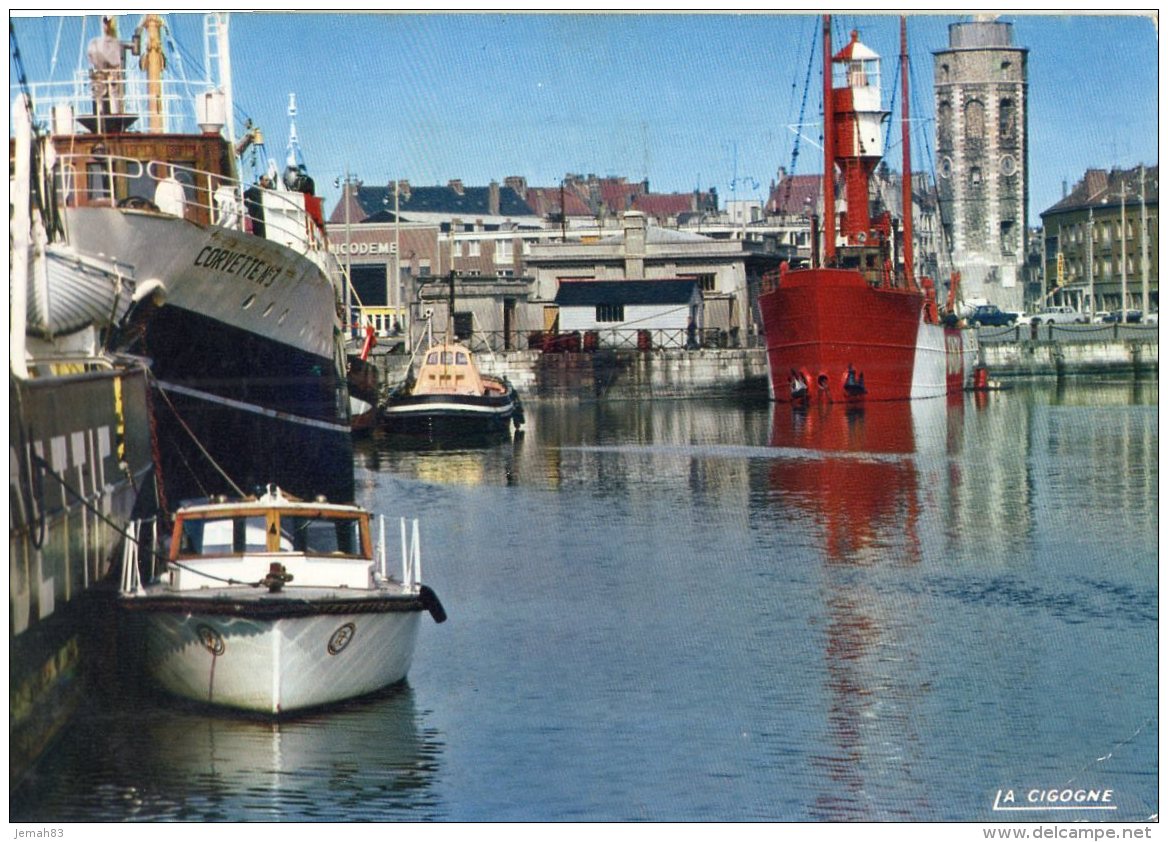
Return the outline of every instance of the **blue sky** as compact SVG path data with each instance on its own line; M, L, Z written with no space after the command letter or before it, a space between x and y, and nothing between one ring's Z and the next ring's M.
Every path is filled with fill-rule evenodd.
M818 16L803 14L330 14L232 13L231 42L237 111L264 127L269 151L282 158L287 135L287 93L298 95L297 127L308 166L330 206L339 194L332 181L349 170L368 184L384 184L397 177L429 186L458 178L473 186L519 174L535 186L555 186L566 172L648 178L653 191L670 192L715 187L724 199L762 197L779 167L791 169L795 136L787 126L798 122L812 48L816 53L803 121L814 124L820 108ZM1017 45L1029 48L1030 215L1031 223L1089 168L1158 163L1158 46L1154 21L1147 16L1008 15ZM933 148L932 51L947 47L948 23L969 18L954 14L909 16L914 115L925 121L913 134L915 169L928 167L923 147ZM66 78L78 54L79 19L21 18L15 26L30 79L47 78L56 48L55 79ZM886 100L895 77L899 30L895 16L836 16L837 50L852 27L885 59ZM187 76L198 79L202 65L202 15L170 14L166 20L182 49ZM795 172L820 171L817 149L802 139ZM889 150L890 166L900 169L899 146ZM95 33L97 17L89 17L89 34ZM122 24L124 36L136 18Z

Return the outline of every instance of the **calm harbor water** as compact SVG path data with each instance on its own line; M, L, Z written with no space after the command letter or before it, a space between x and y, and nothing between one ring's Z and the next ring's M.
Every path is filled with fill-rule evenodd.
M278 723L197 712L133 693L100 701L42 768L35 790L10 801L14 821L681 820L1144 820L1157 813L1158 437L1157 383L1033 383L961 401L797 413L784 406L683 402L527 407L527 433L515 442L474 450L411 453L366 440L356 455L358 501L380 512L422 518L423 572L451 616L441 627L425 619L408 683L368 700ZM993 806L1036 806L1028 792L1110 789L1109 811L995 811Z

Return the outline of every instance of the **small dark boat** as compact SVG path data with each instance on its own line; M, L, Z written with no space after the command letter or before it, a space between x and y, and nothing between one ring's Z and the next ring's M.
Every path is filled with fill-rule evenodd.
M481 374L471 352L465 345L446 342L431 345L416 374L390 393L382 409L382 423L390 433L443 441L471 440L506 436L512 424L518 429L524 422L523 410L516 389L504 378Z

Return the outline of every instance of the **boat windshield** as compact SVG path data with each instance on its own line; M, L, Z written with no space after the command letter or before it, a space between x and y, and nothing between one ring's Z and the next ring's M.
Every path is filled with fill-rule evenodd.
M217 556L255 552L301 552L319 555L335 555L362 556L361 523L358 517L319 516L282 513L278 520L278 526L272 525L272 538L279 537L276 546L270 546L267 515L241 515L207 518L186 518L181 521L179 557Z
M243 516L206 519L183 519L179 555L186 556L206 556L250 552L262 552L266 550L266 519L263 515L247 517Z
M319 517L281 513L279 530L281 550L289 544L292 551L320 554L338 554L356 556L361 555L360 522L358 518Z

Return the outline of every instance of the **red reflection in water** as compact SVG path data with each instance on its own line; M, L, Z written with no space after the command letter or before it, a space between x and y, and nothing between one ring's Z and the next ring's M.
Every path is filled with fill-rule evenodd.
M868 577L856 578L847 568L917 564L921 559L922 480L917 461L923 451L946 458L955 445L952 420L960 420L961 402L880 402L852 408L837 405L811 406L804 410L775 405L770 444L793 452L774 461L769 480L779 499L784 517L805 517L809 531L822 537L826 572L824 583L825 742L808 760L824 777L808 809L815 818L827 820L908 819L928 813L927 782L918 779L917 765L922 749L913 714L928 686L920 678L916 642L920 624L911 598L889 599L886 578L876 588ZM901 793L910 780L921 785L907 789L923 793L912 803L886 803L878 794L884 780Z
M775 405L770 446L803 450L802 458L775 461L771 474L771 484L785 499L807 515L812 525L823 530L828 561L857 564L857 551L877 544L903 545L909 561L919 561L917 479L911 456L914 451L914 428L910 401L874 403L856 408L837 405L814 405L802 410Z

